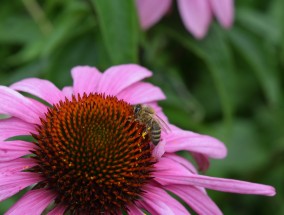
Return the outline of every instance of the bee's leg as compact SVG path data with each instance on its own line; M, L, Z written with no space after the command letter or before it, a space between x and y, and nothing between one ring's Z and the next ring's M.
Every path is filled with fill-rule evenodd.
M144 131L142 133L142 138L145 139L147 134L150 132L151 128L152 127L146 127Z

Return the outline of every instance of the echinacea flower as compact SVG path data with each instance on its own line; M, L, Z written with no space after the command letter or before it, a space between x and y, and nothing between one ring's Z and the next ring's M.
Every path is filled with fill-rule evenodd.
M121 65L112 67L101 73L95 68L84 66L79 66L72 69L73 85L59 89L49 81L36 78L28 78L13 84L9 87L0 86L0 113L6 115L5 119L0 120L0 201L7 199L25 188L30 187L25 195L8 210L5 214L39 214L46 213L50 215L69 213L74 214L143 214L145 210L151 214L190 214L183 205L166 191L170 191L178 196L199 214L221 214L220 210L206 193L205 188L227 192L273 196L275 192L274 188L270 186L228 179L211 177L199 174L191 162L175 153L182 150L190 152L203 169L207 167L208 157L215 158L223 158L226 154L226 149L223 143L212 137L183 130L168 123L170 131L162 133L161 140L156 147L151 143L149 133L145 133L146 125L137 120L134 116L133 104L141 104L151 106L164 121L168 122L157 102L165 97L162 91L157 87L142 80L152 75L150 71L138 65Z
M232 25L233 21L234 11L234 0L177 0L178 8L184 25L188 31L192 33L195 37L199 39L203 38L206 34L210 23L212 22L213 13L224 28L228 28ZM167 12L171 6L172 0L136 0L136 3L141 26L144 29L148 29L159 21Z

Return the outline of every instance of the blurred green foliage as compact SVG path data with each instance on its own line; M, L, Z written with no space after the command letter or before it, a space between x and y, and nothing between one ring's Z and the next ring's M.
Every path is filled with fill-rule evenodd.
M284 214L284 131L284 91L283 87L284 79L283 73L284 67L284 0L265 1L261 0L236 0L236 12L234 26L229 30L224 30L217 24L212 25L206 38L200 41L195 40L184 28L180 20L176 6L171 11L163 20L146 32L142 32L139 26L134 2L130 0L115 1L111 0L61 0L38 1L34 0L11 1L3 0L0 6L0 85L8 85L23 78L34 76L51 80L59 87L72 84L70 70L73 66L88 64L103 70L114 64L127 63L138 63L152 70L155 75L149 80L161 87L167 95L167 101L160 102L171 122L183 128L212 135L224 141L228 148L228 156L225 160L213 161L208 175L245 180L273 185L277 190L277 195L273 197L247 196L209 191L213 199L226 214ZM1 215L16 199L10 199L0 204Z

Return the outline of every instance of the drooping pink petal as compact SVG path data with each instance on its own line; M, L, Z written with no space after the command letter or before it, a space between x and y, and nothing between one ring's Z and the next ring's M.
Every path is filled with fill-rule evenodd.
M209 157L200 153L191 152L191 153L199 168L199 171L205 172L209 167L210 166L210 162L208 158Z
M187 30L193 34L196 38L203 38L207 32L209 24L210 24L212 18L212 14L210 9L210 5L208 4L208 0L178 0L178 6L181 17L185 26Z
M139 209L136 205L132 204L128 206L128 215L144 215L145 213Z
M10 141L0 142L0 162L3 162L16 159L17 158L30 154L31 154L30 150L33 150L35 145L33 143L19 140L14 140L16 141Z
M0 120L0 141L1 141L14 136L24 135L28 135L31 133L35 133L35 127L34 125L17 118L13 117L12 118L4 119Z
M5 114L19 118L27 122L33 123L35 124L39 123L39 118L42 114L42 112L41 107L34 105L34 104L30 99L25 97L19 93L9 88L4 86L0 86L0 113Z
M116 95L120 93L121 91L134 84L148 77L152 76L152 72L141 66L133 64L124 64L126 65L113 66L106 70L103 74L98 86L96 90L97 92L104 93L107 95Z
M156 171L152 172L157 182L163 185L179 184L184 185L190 185L226 192L246 194L251 194L272 196L275 195L275 189L271 186L242 181L237 180L229 179L218 178L193 174L182 166L177 163L165 158L161 158L159 162L155 164Z
M122 99L130 103L131 104L135 104L144 103L161 100L165 99L165 96L161 89L149 83L140 82L135 84L134 84L121 92L117 95L118 100L119 99Z
M190 214L184 207L182 204L172 197L166 192L162 189L152 185L149 184L144 188L146 192L143 195L143 197L139 202L143 207L153 215L156 214L158 215L163 214L171 215L180 214L178 215Z
M28 172L19 172L15 174L8 174L0 172L0 201L2 201L17 193L23 189L42 180L39 174Z
M78 94L78 93L82 95L84 93L88 94L95 91L99 82L100 78L101 80L102 75L98 69L94 67L84 66L77 66L72 69L71 72L73 80L73 92L74 94Z
M159 145L155 146L152 152L152 156L157 160L158 160L164 155L165 151L165 146L166 142L162 140L157 144Z
M30 214L36 215L40 215L47 206L55 199L56 196L57 195L49 190L43 189L38 189L36 190L31 190L26 193L23 197L6 212L6 215Z
M197 171L193 165L186 159L178 155L171 153L166 153L165 156L165 158L170 159L173 161L178 163L186 168L191 172L196 174L197 172Z
M232 0L209 0L210 4L212 8L213 12L222 26L227 28L231 27L232 23L233 23L234 11L234 1Z
M136 3L138 11L139 18L141 26L143 29L147 29L149 28L158 22L166 13L169 9L171 5L172 0L136 0Z
M60 204L58 205L47 214L48 215L63 215L66 209L67 209L67 205L64 205Z
M19 172L30 168L36 165L37 165L35 161L35 160L28 158L19 158L14 160L6 162L0 162L0 173L2 173L8 175L10 174L11 175Z
M22 80L11 85L10 88L19 91L26 92L33 95L37 96L37 97L42 99L50 104L54 104L64 99L64 95L63 94L54 84L49 81L41 79L35 78L28 78L23 80Z
M221 215L222 213L215 203L206 194L195 187L191 186L177 185L169 185L165 187L165 189L172 192L178 196L186 202L193 210L197 212L197 214L212 214L216 215L220 214Z
M212 137L205 135L198 134L193 132L183 130L178 128L171 125L170 127L172 131L170 134L162 136L164 137L166 142L167 142L166 147L166 152L175 152L185 150L187 151L200 153L213 158L223 158L227 155L227 150L223 143L216 139Z

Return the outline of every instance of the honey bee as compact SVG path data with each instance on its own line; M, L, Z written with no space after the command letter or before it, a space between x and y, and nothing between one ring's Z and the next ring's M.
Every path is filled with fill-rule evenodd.
M135 119L139 121L140 122L145 124L146 128L145 133L144 131L142 135L143 137L147 134L149 134L151 140L154 145L156 145L160 142L161 138L161 130L165 131L166 132L170 130L170 129L166 123L156 114L154 109L152 107L145 105L138 104L133 106Z

